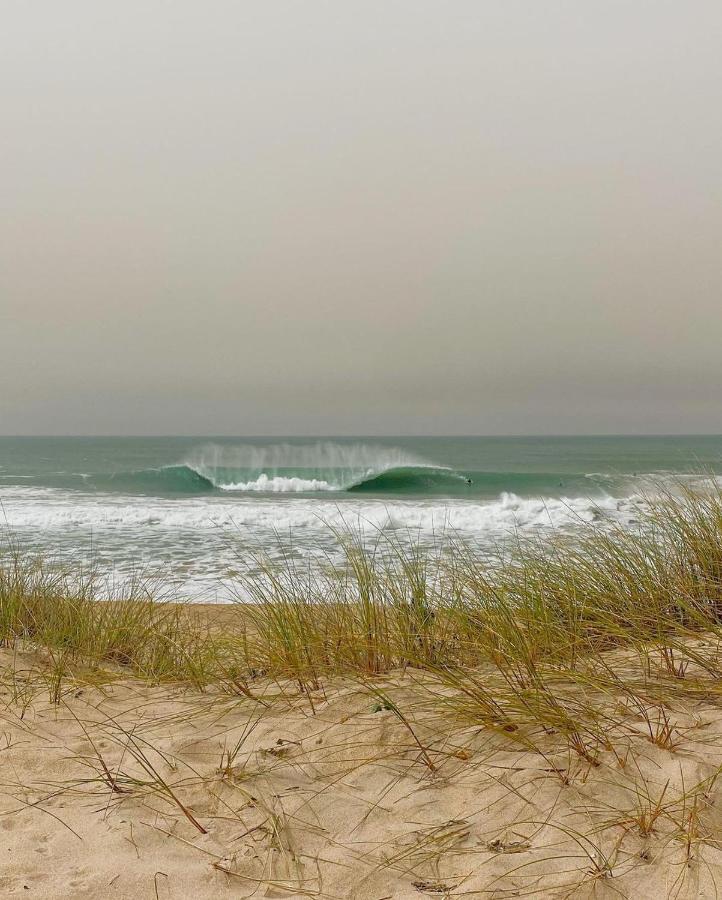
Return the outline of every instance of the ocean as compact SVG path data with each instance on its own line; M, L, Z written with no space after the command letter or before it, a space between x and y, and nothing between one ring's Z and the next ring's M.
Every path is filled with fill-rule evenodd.
M3 553L18 547L55 565L93 567L108 574L108 590L139 574L161 579L166 591L181 599L219 603L240 595L243 575L258 570L259 561L333 561L339 552L335 530L350 528L370 543L389 533L397 540L436 548L450 534L484 550L496 548L511 535L573 534L591 523L635 526L643 496L661 482L698 477L701 472L722 473L722 436L602 437L358 437L352 438L0 437L0 509Z

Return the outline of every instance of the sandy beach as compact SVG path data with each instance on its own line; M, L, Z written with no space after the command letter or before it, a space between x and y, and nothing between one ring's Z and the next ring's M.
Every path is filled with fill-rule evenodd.
M523 748L514 734L483 727L461 727L442 715L430 699L437 689L422 671L394 672L369 684L337 679L308 695L288 684L258 684L254 698L237 697L213 688L205 692L118 676L66 677L57 690L46 654L5 650L0 657L2 692L0 827L3 859L0 888L2 896L93 898L325 897L370 899L435 897L714 897L722 884L722 783L717 779L722 763L722 716L718 683L699 675L698 698L664 705L671 740L650 733L643 717L620 707L613 751L585 761L549 734L536 752ZM631 678L637 662L617 653L615 668L629 664Z

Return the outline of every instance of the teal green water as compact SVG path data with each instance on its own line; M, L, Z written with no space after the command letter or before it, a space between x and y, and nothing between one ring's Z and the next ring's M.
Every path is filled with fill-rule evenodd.
M526 495L588 492L593 484L605 485L648 473L694 472L703 469L722 470L722 436L628 437L483 437L274 439L262 438L30 438L0 437L0 485L32 485L73 490L170 496L177 494L232 492L315 494L358 492L376 495L491 497L505 491Z
M335 553L331 527L356 527L371 541L387 531L432 545L441 530L452 530L483 547L493 545L510 533L572 530L589 523L610 521L629 526L637 520L641 493L650 490L659 479L694 478L702 472L722 473L722 436L604 437L264 438L0 438L0 501L6 539L73 564L90 556L109 572L124 577L138 568L160 574L183 595L205 599L229 597L228 579L251 568L258 553L310 560Z

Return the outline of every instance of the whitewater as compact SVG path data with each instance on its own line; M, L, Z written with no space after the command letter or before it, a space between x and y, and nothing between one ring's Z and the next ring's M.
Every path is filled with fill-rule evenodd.
M635 527L645 495L656 480L689 477L689 462L722 470L722 439L552 438L238 439L151 438L0 438L0 496L3 549L18 547L66 567L95 565L112 575L113 583L138 575L159 576L178 598L211 601L230 600L237 592L237 580L258 567L260 558L306 565L340 560L337 532L351 528L368 546L385 536L435 552L448 539L460 540L492 554L508 539L529 536L544 540L556 534L575 535L596 527Z

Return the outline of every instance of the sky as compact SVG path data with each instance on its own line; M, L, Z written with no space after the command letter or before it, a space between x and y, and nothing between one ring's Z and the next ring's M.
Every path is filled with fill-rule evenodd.
M722 3L703 0L328 0L125 0L115 3L92 0L4 0L0 51L0 434L485 434L722 432Z

